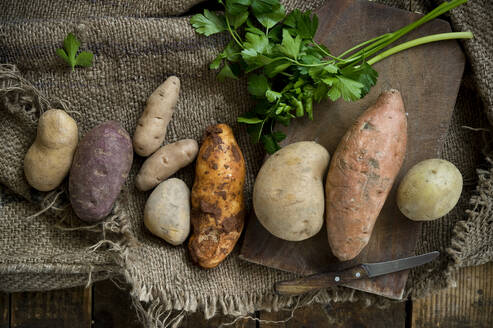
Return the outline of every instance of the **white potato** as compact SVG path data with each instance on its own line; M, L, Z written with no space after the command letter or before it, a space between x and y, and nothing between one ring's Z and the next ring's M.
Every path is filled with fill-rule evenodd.
M402 180L398 188L397 197L397 204L401 212L407 217L412 220L419 221L428 221L437 219L445 215L453 209L457 203L460 197L463 183L462 176L458 169L451 163L445 160L439 159L427 159L413 166Z
M253 206L258 219L261 223L270 233L279 238L290 241L300 241L311 237L320 231L324 221L324 198L323 177L329 163L329 154L323 146L311 141L303 141L286 146L268 158L261 168L255 182L253 194Z
M163 239L174 246L182 244L188 236L190 231L190 192L186 184L181 179L173 178L163 182L156 187L147 200L144 211L144 223L148 230L155 235Z

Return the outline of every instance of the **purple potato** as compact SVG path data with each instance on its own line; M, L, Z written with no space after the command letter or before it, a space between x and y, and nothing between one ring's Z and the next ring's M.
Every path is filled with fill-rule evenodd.
M125 129L116 121L107 121L89 131L81 140L76 150L70 172L69 183L70 202L77 216L88 223L93 223L101 221L110 213L128 175L130 170L133 158L133 151L131 138Z

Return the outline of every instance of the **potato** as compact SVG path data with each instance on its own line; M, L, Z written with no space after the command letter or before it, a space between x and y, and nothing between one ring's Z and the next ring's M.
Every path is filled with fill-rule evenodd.
M74 211L79 218L90 223L101 221L110 213L127 177L131 167L133 156L133 151L130 136L117 121L108 121L89 131L81 140L77 148L72 165L69 178L69 187L70 201Z
M68 173L70 168L78 140L78 129L75 120L62 110L52 109L43 113L39 119L36 138L26 154L24 160L24 170L27 181L31 186L40 191L50 191L59 186Z
M192 139L184 139L162 147L144 162L136 178L136 186L138 190L145 191L150 190L176 172L180 169L190 164L194 160L197 155L198 149L198 145L196 141Z
M287 145L268 158L262 166L255 181L253 193L253 204L256 215L259 221L270 233L279 238L290 241L300 241L311 237L318 233L323 225L324 203L323 177L329 162L329 153L324 147L312 141L304 141Z
M196 163L196 173L191 198L192 207L191 220L194 232L189 241L189 248L192 260L204 268L213 268L223 261L233 249L242 231L244 224L244 211L243 190L245 179L245 161L230 127L224 124L218 124L207 128Z
M175 76L171 76L153 92L149 98L145 109L137 124L133 139L133 145L136 153L141 156L148 156L155 152L163 143L166 133L167 126L171 120L174 109L178 100L180 88L180 82L179 78Z
M439 159L429 159L418 163L411 168L402 180L398 188L397 195L397 204L401 212L407 217L412 220L419 221L428 221L437 219L445 215L453 209L457 203L461 194L463 182L461 173L453 164L445 160Z
M374 226L395 179L401 167L406 153L407 139L407 120L402 97L397 90L392 89L381 93L375 104L363 112L343 137L333 155L326 179L326 218L328 241L333 254L341 261L347 261L355 258L369 242Z
M163 239L167 242L175 246L183 243L186 239L190 231L190 192L186 184L181 179L173 178L160 183L157 188L153 190L146 203L144 211L144 223L148 230L155 235Z

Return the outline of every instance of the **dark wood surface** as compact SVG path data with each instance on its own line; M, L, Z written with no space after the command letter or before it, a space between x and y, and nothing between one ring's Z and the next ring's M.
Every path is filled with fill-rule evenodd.
M282 321L290 317L290 311L276 312L258 312L251 315L262 321L239 320L236 325L228 327L257 328L412 328L444 327L449 328L488 328L493 326L493 262L482 266L463 269L452 275L457 281L457 288L450 288L425 298L411 302L395 302L386 307L373 306L367 307L363 302L349 303L333 303L326 306L314 305L298 309L294 312L293 318L285 323L272 323L272 321ZM135 310L131 306L128 290L116 288L111 281L95 283L92 288L86 289L82 287L56 291L29 293L16 293L10 294L0 293L0 327L59 328L135 328L140 327ZM222 323L232 322L233 318L228 316L218 316L208 321L204 319L202 314L195 313L186 316L180 326L184 328L216 328Z
M11 294L10 309L10 328L46 328L67 326L69 322L71 328L86 328L91 327L92 313L92 296L91 288L85 289L81 287L71 289L51 291L52 292L37 292L15 293Z
M8 328L9 326L9 319L10 311L9 304L10 306L9 299L9 294L0 292L0 328Z
M379 73L378 83L367 96L358 102L350 103L340 100L336 102L325 102L315 107L315 120L296 120L287 128L283 128L287 136L284 144L305 140L313 140L323 145L332 154L346 130L364 110L374 103L382 90L392 87L401 91L408 116L408 147L405 161L377 221L369 244L355 260L340 263L330 252L325 229L315 236L302 242L290 242L279 239L268 233L256 219L254 213L250 217L241 251L241 258L252 262L304 275L328 270L339 271L356 263L389 260L413 255L420 225L405 218L399 211L395 202L396 187L404 174L411 166L424 159L437 157L437 152L447 130L457 94L464 66L465 59L457 41L447 41L418 47L387 58L373 66ZM338 54L356 44L387 32L391 32L419 18L419 14L400 10L365 1L333 0L317 11L320 21L317 39L326 45L333 53ZM408 272L404 271L374 279L351 282L347 286L396 299L402 298ZM442 20L435 20L422 26L404 39L416 38L426 34L450 32L450 25Z
M455 276L457 283L457 288L452 288L441 291L436 294L421 300L413 302L412 328L419 328L437 327L458 328L489 328L493 327L493 263L476 267L466 268L458 272Z

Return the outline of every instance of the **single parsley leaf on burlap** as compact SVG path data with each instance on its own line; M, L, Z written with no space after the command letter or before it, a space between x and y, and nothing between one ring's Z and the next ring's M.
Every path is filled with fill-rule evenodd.
M190 20L191 24L195 28L197 33L206 35L207 36L221 32L226 31L227 28L224 16L219 16L209 10L205 9L203 14L197 14L193 16Z
M92 65L93 55L91 52L85 51L80 52L77 56L77 52L80 46L80 41L76 38L74 34L69 33L64 40L64 45L63 49L59 48L56 51L57 55L67 62L74 72L76 66L89 67Z

